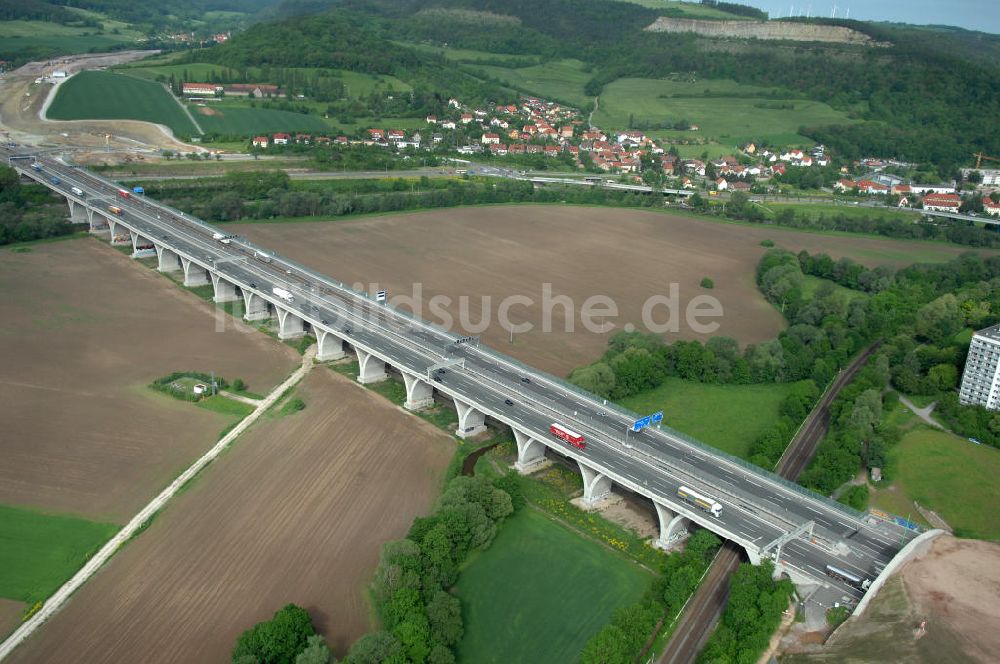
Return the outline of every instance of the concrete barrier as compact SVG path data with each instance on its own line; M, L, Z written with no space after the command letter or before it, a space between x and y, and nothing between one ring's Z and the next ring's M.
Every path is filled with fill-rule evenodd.
M923 533L911 541L898 552L872 584L853 612L851 618L860 617L866 609L869 603L876 595L891 575L902 565L914 556L924 552L929 548L931 540L942 534L946 534L944 530L934 529Z

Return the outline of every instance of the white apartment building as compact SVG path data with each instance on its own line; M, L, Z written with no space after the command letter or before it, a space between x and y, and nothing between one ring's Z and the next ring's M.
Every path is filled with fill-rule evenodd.
M965 365L960 390L960 402L964 405L980 405L992 410L1000 410L1000 324L976 332L973 336Z

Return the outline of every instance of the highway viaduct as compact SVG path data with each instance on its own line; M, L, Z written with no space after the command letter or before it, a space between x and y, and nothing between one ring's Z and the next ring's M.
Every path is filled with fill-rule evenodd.
M659 520L658 546L669 547L683 537L692 522L740 545L753 563L773 559L777 574L786 573L794 582L828 586L856 600L864 591L825 574L829 564L862 578L874 579L916 533L889 520L856 512L747 463L714 450L668 428L624 434L636 415L485 347L443 330L241 238L224 238L216 228L151 199L131 194L122 197L120 185L60 161L7 147L0 152L21 175L46 186L66 198L71 219L115 244L131 244L134 256L156 256L159 271L182 273L184 286L212 285L215 302L242 300L247 321L275 318L281 340L312 334L317 340L319 361L337 360L353 352L359 363L358 381L364 384L385 380L391 370L402 375L406 389L405 407L414 411L431 405L435 395L453 400L458 417L457 436L464 438L484 432L487 419L511 428L517 445L517 470L527 473L540 466L549 450L578 465L583 479L583 504L594 507L617 486L651 500ZM718 518L680 499L676 492L682 484L719 501L724 506ZM579 449L549 434L553 421L586 435L586 449Z

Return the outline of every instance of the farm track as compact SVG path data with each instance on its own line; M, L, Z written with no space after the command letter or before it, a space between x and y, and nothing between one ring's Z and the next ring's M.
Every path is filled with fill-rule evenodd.
M689 602L658 664L690 664L694 662L722 614L729 592L729 581L732 574L739 567L742 552L737 545L727 541L710 567L705 578ZM794 481L808 465L828 429L830 418L829 407L842 389L849 384L880 345L882 341L876 341L862 351L845 370L840 373L815 407L779 462L777 471L782 477Z

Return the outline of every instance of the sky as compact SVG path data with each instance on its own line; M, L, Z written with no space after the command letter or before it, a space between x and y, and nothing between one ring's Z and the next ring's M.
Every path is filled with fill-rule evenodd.
M951 25L1000 35L1000 0L728 0L754 6L767 11L771 18L785 17L794 6L794 15L803 14L811 10L811 15L830 17L835 5L837 18L845 18L849 9L849 18L877 21L902 22L916 24L934 24Z

